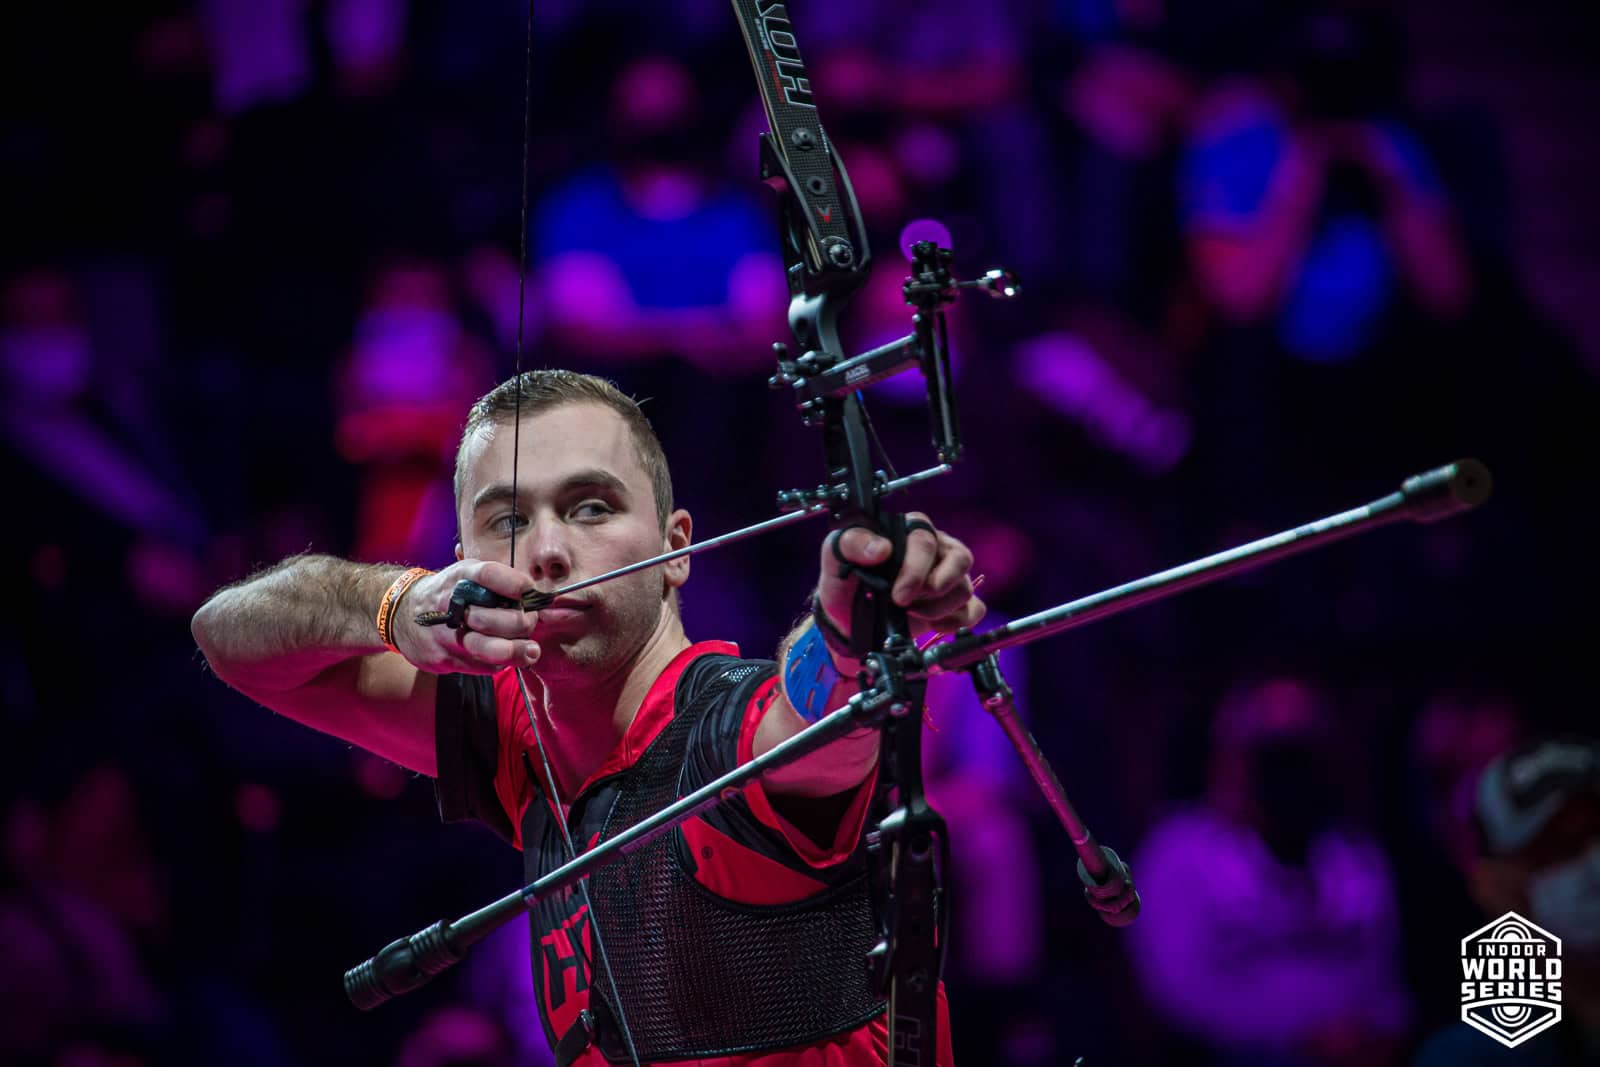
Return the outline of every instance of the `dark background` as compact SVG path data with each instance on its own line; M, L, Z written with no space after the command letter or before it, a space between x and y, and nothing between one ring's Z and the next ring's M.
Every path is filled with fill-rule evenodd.
M952 316L968 460L911 501L974 546L992 608L1015 616L1390 492L1402 477L1466 454L1492 467L1498 491L1484 510L1439 526L1395 528L1030 648L1022 665L1033 727L1099 837L1127 853L1206 784L1215 708L1254 679L1298 678L1327 718L1339 816L1385 854L1399 919L1383 940L1412 1003L1367 1062L1402 1062L1417 1039L1455 1014L1452 955L1476 924L1457 849L1464 781L1515 739L1589 723L1595 389L1600 339L1594 19L1586 4L1133 2L790 4L826 124L856 179L878 253L873 285L846 322L854 346L904 333L898 233L919 216L948 223L962 274L1005 262L1025 280L1019 302L965 301ZM481 829L437 826L430 784L257 708L208 675L186 623L209 591L299 550L440 566L452 549L449 460L468 403L510 372L516 327L525 8L499 0L213 0L96 10L13 4L5 17L0 151L9 210L0 246L9 512L3 655L5 853L0 920L15 954L1 999L18 1063L540 1063L536 1024L516 1021L526 959L513 936L476 966L369 1016L347 1006L338 976L392 938L500 895L517 882L518 858ZM535 4L525 366L567 366L610 376L647 403L701 537L768 515L775 490L821 479L819 443L766 383L769 342L785 338L770 197L756 182L757 100L732 12L706 2ZM957 940L948 978L962 1062L1208 1062L1213 1040L1152 1007L1123 941L1080 904L1066 839L992 743L941 763L957 829L1003 803L1015 833L980 862L988 887L957 898L975 938L1023 946L984 966ZM684 601L689 632L767 656L805 601L822 528L812 526L697 559ZM1281 164L1291 141L1331 157L1271 285L1242 297L1226 284L1270 259L1271 206L1301 181ZM889 388L874 415L901 472L929 462L916 392ZM1214 152L1234 106L1276 116ZM1269 1062L1355 1062L1314 1041ZM1235 256L1219 274L1205 244L1220 233ZM1399 249L1407 219L1424 231L1414 259ZM1318 245L1351 218L1365 237Z

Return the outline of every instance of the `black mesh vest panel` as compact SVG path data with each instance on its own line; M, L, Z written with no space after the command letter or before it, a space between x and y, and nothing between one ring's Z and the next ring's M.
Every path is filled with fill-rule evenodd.
M596 872L589 880L590 897L639 1056L645 1062L701 1058L801 1046L857 1028L884 1011L870 987L866 956L879 938L865 872L808 899L788 905L756 906L729 901L700 886L685 863L682 836L674 830L641 850ZM678 682L674 718L627 773L601 832L604 841L679 798L686 748L693 727L713 705L757 669L730 657L706 656L692 663ZM628 1062L626 1047L615 1024L602 1024L596 1043L611 1062ZM602 1019L615 1016L606 980L597 960L589 994Z

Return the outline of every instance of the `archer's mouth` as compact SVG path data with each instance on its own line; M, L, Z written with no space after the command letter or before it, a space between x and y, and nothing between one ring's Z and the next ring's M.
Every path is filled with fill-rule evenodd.
M572 621L582 617L593 608L592 602L569 597L564 597L558 599L539 611L537 627L541 627L548 623L555 624Z

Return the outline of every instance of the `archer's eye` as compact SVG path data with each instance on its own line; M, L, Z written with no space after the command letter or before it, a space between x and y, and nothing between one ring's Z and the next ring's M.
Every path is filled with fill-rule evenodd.
M502 535L509 535L520 530L528 525L527 519L519 513L512 512L495 518L489 524L492 532Z
M614 510L609 504L599 500L588 500L577 505L572 511L572 515L580 521L596 521L604 518L612 514Z

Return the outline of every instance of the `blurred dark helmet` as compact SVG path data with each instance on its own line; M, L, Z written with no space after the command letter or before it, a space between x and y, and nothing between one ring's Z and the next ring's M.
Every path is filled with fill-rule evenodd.
M1600 798L1600 742L1583 739L1545 740L1519 747L1491 762L1480 777L1476 792L1475 815L1482 848L1486 855L1505 856L1521 852L1537 840L1572 799L1585 795Z
M1600 742L1589 738L1543 739L1493 760L1478 781L1474 816L1487 868L1499 868L1514 880L1515 893L1528 904L1528 918L1562 939L1569 953L1600 958Z

